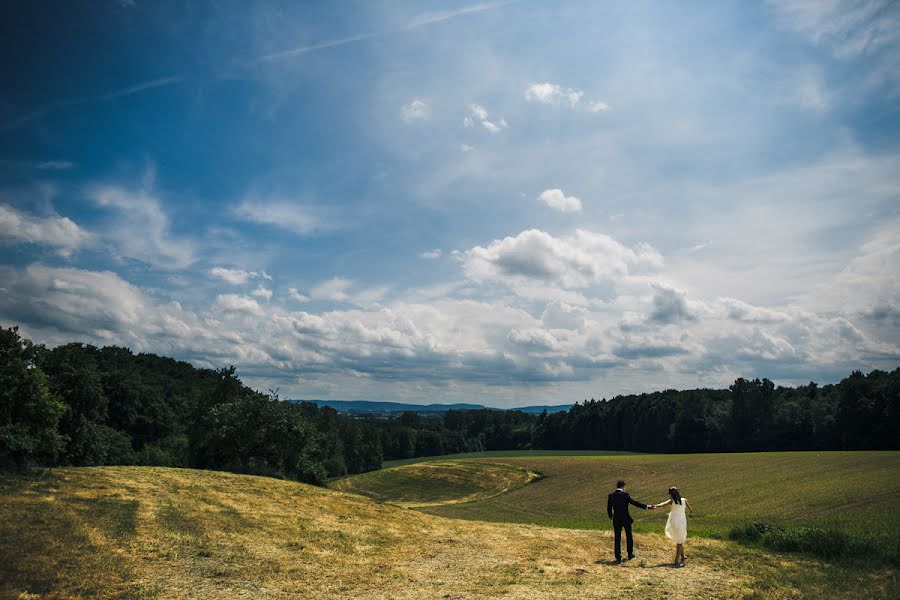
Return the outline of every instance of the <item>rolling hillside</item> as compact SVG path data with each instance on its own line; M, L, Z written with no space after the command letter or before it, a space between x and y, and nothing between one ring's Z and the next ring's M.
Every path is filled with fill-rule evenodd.
M900 513L895 509L900 495L900 452L857 452L586 456L546 456L540 450L530 454L520 453L439 461L440 465L468 464L499 465L542 473L543 478L530 485L475 502L451 504L422 508L432 514L457 518L539 524L547 526L592 529L608 527L604 500L618 478L626 479L631 496L648 503L665 501L668 486L676 483L698 511L689 528L695 534L724 536L733 525L758 520L791 524L819 524L878 536L897 537L900 532ZM342 480L342 489L366 494L379 478L380 487L401 495L407 485L427 486L426 482L407 477L402 466ZM660 532L666 513L637 511L635 528L640 531ZM453 493L453 489L443 486L441 468L419 470L420 477L433 477L432 486ZM383 493L381 500L392 499Z
M215 472L146 467L62 468L37 479L0 476L0 598L377 598L680 598L872 597L874 593L887 598L897 593L896 573L887 569L855 569L799 557L777 557L728 542L696 539L691 542L687 569L670 568L671 548L659 534L638 537L638 559L621 565L610 564L611 533L448 519L373 501L359 496L287 481Z

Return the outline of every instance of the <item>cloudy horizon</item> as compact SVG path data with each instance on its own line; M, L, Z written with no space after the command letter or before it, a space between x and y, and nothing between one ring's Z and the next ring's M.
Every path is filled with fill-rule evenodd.
M554 404L671 388L726 387L738 377L766 377L783 385L836 382L854 370L895 369L900 360L900 10L889 2L769 2L758 5L628 3L522 1L480 3L354 3L338 6L264 2L240 7L119 2L10 7L2 28L4 87L0 96L0 323L49 346L74 341L162 354L214 369L234 364L246 384L287 397L427 403L471 402L501 407Z

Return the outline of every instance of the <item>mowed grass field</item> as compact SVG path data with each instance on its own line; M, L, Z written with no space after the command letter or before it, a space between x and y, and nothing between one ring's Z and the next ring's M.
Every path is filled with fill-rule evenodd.
M561 473L521 487L520 475L531 467L491 463L502 459L482 459L485 465L454 467L455 477L429 476L430 481L451 481L452 495L474 494L480 498L465 504L439 504L453 499L434 492L412 494L413 502L431 505L417 511L349 493L275 479L205 471L141 467L66 468L32 477L0 476L0 599L71 598L371 598L375 599L574 598L900 598L897 570L879 563L828 562L801 555L778 555L727 541L696 537L690 540L687 568L671 569L672 548L658 531L638 535L638 559L619 565L611 563L611 531L583 530L450 518L422 512L485 505L537 488ZM471 487L461 482L465 475L489 475L494 484ZM511 481L511 490L494 495Z
M439 469L419 471L415 486L432 488L431 494L445 501L421 509L435 515L476 520L539 524L545 526L587 529L609 528L605 499L619 477L625 480L632 497L648 504L667 500L667 488L674 483L691 502L696 512L688 524L691 535L724 537L733 526L756 520L785 525L815 525L896 540L900 532L900 452L798 452L733 454L545 456L536 451L529 455L478 457L449 461L441 458L439 464L458 469L457 464L505 465L539 473L544 477L504 494L465 503L447 503L456 493L455 488L442 486ZM342 480L342 489L368 495L370 486L378 485L381 501L391 501L390 488L402 495L406 467L388 469ZM637 532L662 532L667 512L632 511Z

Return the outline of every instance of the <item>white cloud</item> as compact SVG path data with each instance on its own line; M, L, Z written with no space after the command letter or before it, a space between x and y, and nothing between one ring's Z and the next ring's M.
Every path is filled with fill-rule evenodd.
M595 113L600 112L605 112L611 110L611 107L605 102L597 100L598 101L590 101L588 104L588 110Z
M170 221L159 200L152 192L153 174L149 172L141 189L132 190L116 185L96 185L88 188L88 195L98 207L113 210L113 217L103 235L115 244L118 253L123 256L136 259L164 269L182 269L195 262L195 248L192 242L178 237L172 233Z
M168 343L175 339L194 338L199 342L204 336L194 330L195 322L193 315L184 312L178 302L160 303L152 301L143 291L111 272L49 267L34 263L22 271L0 267L0 277L4 282L4 293L0 295L0 318L8 322L27 324L34 328L56 332L58 341L65 342L86 335L96 340L106 340L127 343L136 349L144 349L162 341L162 348L172 348Z
M308 302L311 300L309 297L303 294L296 288L289 288L288 290L289 294L289 298L295 301L303 303Z
M466 275L477 281L520 281L535 280L570 288L587 287L601 282L626 277L632 270L646 268L656 269L662 267L662 257L650 245L639 245L632 249L625 246L606 235L578 229L573 236L556 238L541 230L525 230L516 236L494 241L486 247L476 246L462 254L462 259Z
M420 254L420 258L427 259L435 259L441 257L442 253L442 249L434 249L432 250L426 251Z
M340 277L334 277L315 286L311 289L309 294L311 298L319 300L328 300L341 302L346 301L349 297L347 291L353 284L352 280Z
M228 293L230 294L222 294L217 296L213 309L218 311L246 313L258 316L263 314L262 308L254 299L241 295Z
M251 292L252 296L264 299L267 301L271 299L273 292L269 289L259 285L255 290Z
M44 217L38 217L19 211L11 206L0 204L0 243L29 243L53 248L59 256L68 257L81 248L92 243L94 237L68 218L56 215Z
M566 196L561 189L556 188L544 190L539 196L538 199L548 206L562 212L578 212L582 210L582 203L580 199L574 196Z
M546 104L556 105L567 104L571 107L575 107L580 101L584 93L580 90L572 88L564 88L557 84L547 82L543 83L533 83L526 89L525 94L526 100Z
M280 228L298 234L307 235L323 228L324 224L311 208L300 204L282 201L264 202L252 200L246 200L232 210L234 215L241 219L256 223Z
M232 285L240 285L245 284L252 279L260 278L264 279L271 280L271 276L263 271L249 271L238 269L232 269L221 267L215 267L209 270L209 274L214 277L221 279Z
M851 319L841 316L822 316L793 309L777 310L726 298L707 302L688 300L687 292L669 285L638 278L610 298L578 306L556 299L534 313L533 301L490 290L491 300L447 297L448 291L403 295L416 301L384 301L386 288L376 287L354 295L350 279L335 278L318 285L313 295L326 299L342 298L359 306L348 310L294 311L274 301L261 304L250 295L222 294L193 314L175 302L159 300L111 273L31 266L23 271L0 266L0 320L19 324L38 341L80 339L129 345L136 350L174 354L208 367L235 363L251 383L285 382L285 388L320 377L339 384L341 392L401 389L405 385L442 385L508 397L511 387L547 394L544 386L601 379L617 391L642 391L655 386L634 374L658 374L660 385L689 385L702 372L704 385L726 385L737 376L768 376L781 381L807 380L822 369L844 375L857 362L900 355L896 343L880 342ZM559 262L563 271L575 264L576 283L628 272L641 253L594 234L546 239L546 247L558 246L544 258L550 273ZM600 255L594 265L589 257L572 257L580 252ZM677 324L688 320L691 327L659 327L660 323ZM550 275L551 281L563 281L566 274ZM354 387L361 377L366 388Z
M469 104L469 116L465 117L463 121L465 127L470 128L478 124L491 133L499 133L508 128L505 118L501 117L499 119L489 120L489 114L487 110L484 106L477 104Z
M408 123L414 121L428 119L430 112L428 104L422 100L418 99L414 99L401 107L401 118Z
M574 306L562 301L555 301L548 304L541 315L541 321L543 325L549 329L560 329L579 330L585 327L587 321L588 311L582 307Z
M507 339L514 344L536 350L541 351L556 351L560 349L558 341L552 334L545 330L540 328L526 328L524 329L512 329L508 334Z

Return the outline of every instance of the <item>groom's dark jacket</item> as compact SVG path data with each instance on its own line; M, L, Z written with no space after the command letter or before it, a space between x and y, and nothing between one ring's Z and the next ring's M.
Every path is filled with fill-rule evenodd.
M618 489L608 496L608 504L607 508L609 517L612 519L614 524L631 524L633 520L629 513L629 504L632 504L642 509L646 509L647 505L632 499L628 493Z

